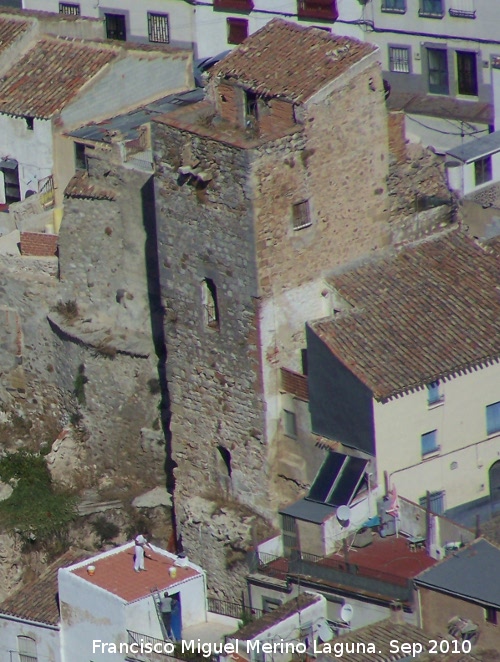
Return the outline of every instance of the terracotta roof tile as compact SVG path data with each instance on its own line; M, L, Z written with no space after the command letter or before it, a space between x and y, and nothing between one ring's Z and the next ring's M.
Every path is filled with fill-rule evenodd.
M401 644L421 644L425 652L429 647L430 635L416 627L406 623L400 625L389 620L385 620L357 629L351 633L336 638L329 644L325 644L325 649L329 645L332 649L331 653L319 653L314 657L320 662L328 662L339 659L337 652L343 645L343 653L340 658L346 662L366 662L370 660L382 662L393 662L397 660L409 659L407 649L401 650ZM373 644L377 652L371 655L363 652L359 644L363 644L368 648L368 644ZM399 651L395 653L394 646L390 644L396 640L399 645ZM442 637L431 635L439 641ZM335 652L335 644L338 648Z
M89 179L87 172L82 171L76 173L68 183L64 192L65 197L72 198L78 198L100 200L116 200L116 193L109 189L105 189Z
M490 245L486 249L456 231L401 249L396 253L332 276L329 280L339 293L354 308L327 320L321 320L310 325L337 358L367 386L379 401L403 392L498 358L500 353L500 254Z
M90 554L79 550L70 550L64 554L56 561L48 567L46 571L36 580L32 583L23 587L0 604L0 613L11 615L19 618L51 625L59 625L59 611L57 599L58 587L58 570L74 564L87 558Z
M351 66L376 50L375 46L349 38L336 36L316 28L307 28L275 18L260 30L253 34L212 69L212 75L232 79L259 94L270 96L280 96L295 102L302 102L318 91L329 82L348 70Z
M71 570L72 573L84 579L90 583L118 596L129 603L151 595L151 587L156 587L161 591L200 574L200 572L192 567L182 567L176 566L176 578L170 576L169 571L174 565L175 558L160 550L154 551L147 549L146 554L152 558L145 558L145 572L134 572L134 546L132 542L111 553L95 557L83 566ZM95 568L95 574L90 576L86 570L90 562Z
M0 53L7 49L23 34L28 30L29 25L26 21L10 20L0 15Z
M91 80L103 67L117 57L118 52L109 48L95 46L80 40L70 40L62 38L42 38L9 69L0 79L0 112L17 115L30 116L47 119L64 107L78 92L84 84Z

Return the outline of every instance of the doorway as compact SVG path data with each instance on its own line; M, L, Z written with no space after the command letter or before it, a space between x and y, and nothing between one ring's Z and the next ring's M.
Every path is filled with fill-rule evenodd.
M497 461L490 467L489 472L490 498L492 504L500 505L500 460Z

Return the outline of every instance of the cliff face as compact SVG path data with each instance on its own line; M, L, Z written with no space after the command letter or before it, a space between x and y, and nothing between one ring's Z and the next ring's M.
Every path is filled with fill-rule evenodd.
M21 450L46 454L55 487L67 490L86 502L80 513L87 515L107 508L106 517L117 521L123 533L140 512L152 515L161 544L166 545L170 529L165 486L165 425L168 409L164 367L166 358L155 269L154 218L149 218L151 188L147 176L128 171L106 180L107 185L117 190L113 200L67 199L59 240L59 259L0 256L0 455ZM0 541L0 573L9 573L13 581L1 583L7 593L16 585L30 560L21 558L21 547L0 512L0 531L5 530L5 544ZM95 542L83 518L76 516L69 539L90 544ZM134 498L158 486L164 494L146 499L147 510L138 511L130 506ZM0 499L14 486L13 480ZM9 552L1 552L8 541ZM14 563L16 574L8 569Z

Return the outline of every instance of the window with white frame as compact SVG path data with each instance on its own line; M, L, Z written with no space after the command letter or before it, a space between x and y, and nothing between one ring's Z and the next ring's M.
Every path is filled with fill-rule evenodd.
M406 13L406 0L382 0L381 12Z
M19 661L22 662L37 662L37 650L36 641L32 637L20 635L17 638L18 645Z
M408 47L390 46L389 49L389 59L390 71L394 72L403 73L410 73L410 50Z
M450 16L462 18L475 19L476 17L475 0L450 0L449 12Z
M432 18L442 18L444 14L443 0L420 0L419 16L423 17Z
M74 15L80 15L80 6L79 4L71 3L59 3L59 13L61 14Z
M490 155L485 157L474 161L474 165L475 185L478 186L486 183L492 180L492 160Z
M433 430L428 432L421 435L421 453L422 457L423 457L432 453L439 451L439 447L437 439L437 430Z
M168 14L161 14L148 12L148 36L150 42L159 43L164 43L168 44L170 42L169 31L169 19Z
M486 407L486 421L487 433L488 435L493 434L500 431L500 402L496 402L491 404Z
M444 398L442 394L439 381L435 381L427 385L428 406L442 402Z

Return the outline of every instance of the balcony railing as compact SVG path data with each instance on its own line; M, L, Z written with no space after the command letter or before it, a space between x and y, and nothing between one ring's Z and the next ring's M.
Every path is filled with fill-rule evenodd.
M323 20L332 22L338 19L338 13L336 0L298 0L297 14L299 18L309 20Z
M308 576L319 580L341 585L354 589L358 589L382 595L388 598L408 602L411 597L411 582L403 577L372 568L330 557L322 557L294 550L290 559L275 557L260 554L257 563L259 571L275 578L278 568L284 580L287 576Z
M237 619L260 618L263 613L260 609L252 609L241 603L235 603L215 598L208 597L208 611L213 613Z
M213 9L223 11L249 12L253 10L254 6L253 0L213 0Z
M449 13L450 16L463 18L476 19L475 0L452 0L450 4Z

